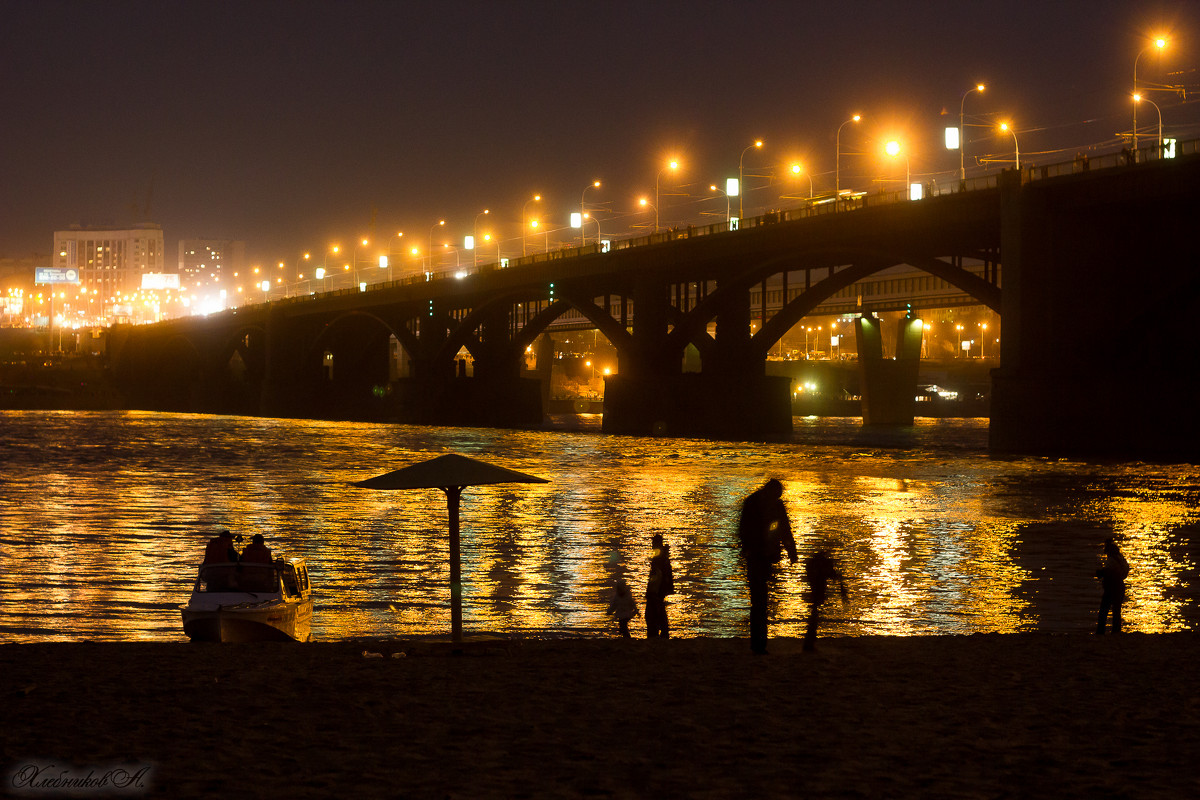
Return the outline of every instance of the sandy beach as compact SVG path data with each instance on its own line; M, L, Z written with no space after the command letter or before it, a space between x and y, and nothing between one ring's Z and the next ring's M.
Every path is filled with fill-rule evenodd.
M183 643L16 644L0 646L2 750L6 793L55 797L54 780L110 777L109 793L171 797L913 797L1180 797L1200 795L1200 699L1194 686L1200 639L1191 633L1117 637L1029 635L825 639L816 653L802 654L798 640L774 639L767 657L752 657L745 640L469 640L456 655L448 642L359 641L297 645L195 645ZM95 785L77 790L78 797L101 794Z

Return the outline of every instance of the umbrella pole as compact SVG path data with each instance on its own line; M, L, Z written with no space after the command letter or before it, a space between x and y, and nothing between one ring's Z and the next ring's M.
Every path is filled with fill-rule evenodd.
M449 528L451 608L452 643L462 642L462 594L460 552L459 512L462 486L444 487L448 502Z

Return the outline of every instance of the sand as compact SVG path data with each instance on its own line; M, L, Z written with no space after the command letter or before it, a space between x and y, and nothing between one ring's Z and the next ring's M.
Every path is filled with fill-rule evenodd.
M469 641L456 656L448 643L378 641L299 644L197 645L182 643L13 644L0 646L3 786L11 794L23 782L30 796L53 796L28 785L55 777L100 777L118 767L139 778L116 794L175 797L868 797L1200 797L1200 697L1194 687L1200 640L1195 634L1135 635L1112 637L1040 634L826 639L809 655L793 640L772 640L770 656L753 657L744 639ZM89 787L78 796L101 796Z

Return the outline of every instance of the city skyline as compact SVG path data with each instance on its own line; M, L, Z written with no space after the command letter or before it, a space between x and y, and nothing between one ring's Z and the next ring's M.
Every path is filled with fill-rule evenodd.
M520 238L531 197L536 214L560 229L585 198L603 216L637 212L637 197L654 196L662 163L680 159L659 212L664 226L695 213L693 201L745 165L748 214L766 173L803 162L818 191L834 187L875 190L878 178L898 179L882 150L887 141L900 140L911 178L957 176L959 153L945 149L942 132L965 114L968 175L1001 167L1017 140L982 127L1012 121L1024 163L1064 161L1092 146L1114 146L1131 128L1134 59L1141 82L1200 87L1197 11L1186 4L1057 3L1051 8L1012 5L872 2L819 10L783 4L656 3L650 9L623 2L604 7L460 3L419 10L388 3L116 4L14 3L5 42L5 105L12 110L0 232L0 258L49 254L53 231L75 224L119 226L150 220L163 226L168 257L182 238L244 239L249 263L271 264L339 243L405 233L419 249L477 232L477 214L489 208L487 224L502 239ZM1152 91L1167 131L1184 139L1200 135L1200 113L1190 95ZM1162 52L1140 52L1158 34L1171 37ZM1138 118L1143 136L1156 122L1153 108ZM839 127L856 112L862 123Z

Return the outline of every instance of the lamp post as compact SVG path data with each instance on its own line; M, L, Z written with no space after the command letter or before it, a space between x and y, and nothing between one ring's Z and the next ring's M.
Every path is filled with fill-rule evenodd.
M898 157L901 153L901 144L897 141L893 140L886 143L885 148L885 152L890 156L894 158ZM911 177L910 162L907 154L903 154L906 164L906 180L904 185L906 190L911 182Z
M810 186L810 201L814 196L814 188L811 174L805 172L802 164L793 164L790 169L794 176L803 174L808 179Z
M431 227L428 237L428 242L427 257L429 260L427 267L427 271L432 269L432 237L435 230L439 227L445 225L445 219L440 219L436 224Z
M473 232L472 238L473 242L478 242L478 219L482 216L487 215L491 212L489 209L485 209L474 217ZM473 247L474 265L478 266L478 246Z
M527 210L528 205L533 202L541 202L541 194L535 194L531 199L526 201L522 209L522 256L527 255L526 244L526 235L529 225Z
M659 229L659 217L660 189L661 177L664 172L677 170L680 163L676 160L671 160L664 168L659 171L656 177L656 200L654 205L655 213L655 225L654 232L657 233Z
M1015 153L1015 167L1018 171L1020 168L1019 153L1019 145L1015 131L1012 126L1006 122L1000 124L1000 130L1003 132L1010 132L1013 138Z
M640 198L638 202L641 207L644 208L649 207L653 209L655 214L655 232L657 232L658 210L656 205L650 203L647 198Z
M1159 156L1161 156L1163 140L1162 131L1162 119L1161 110L1153 100L1136 93L1131 97L1133 97L1135 108L1138 103L1144 100L1154 106L1158 115L1158 144Z
M710 190L717 192L725 197L727 209L726 220L728 225L731 214L730 200L728 194L720 189L714 184L710 186ZM740 197L740 190L739 195Z
M739 183L738 193L739 203L739 219L744 216L743 201L745 191L743 175L743 167L744 155L751 150L756 149L761 149L763 146L763 140L756 140L754 143L744 149L739 157L739 171L738 175Z
M1138 94L1137 68L1138 62L1143 54L1152 49L1163 50L1167 44L1167 40L1162 37L1158 37L1148 46L1140 50L1135 58L1133 70L1133 93ZM1137 145L1137 105L1135 102L1133 110L1132 148L1136 159Z
M326 254L325 265L325 275L333 276L334 266L330 264L330 260L329 256L333 256L336 258L340 252L340 246L336 245L333 245ZM324 289L324 282L322 285Z
M965 131L964 118L965 100L968 95L973 92L977 92L982 93L985 89L985 85L981 83L965 92L962 96L960 103L959 147L960 153L960 179L965 181L965 159L964 155L965 147Z
M359 285L357 267L358 260L357 255L360 244L357 241L352 252L352 266L351 271L354 285ZM361 246L366 246L369 244L369 240L364 237L361 241Z
M851 122L858 123L861 119L861 114L854 114L851 118L845 121L838 127L835 139L835 196L840 198L840 134L843 127Z
M580 218L581 222L580 226L581 234L581 246L586 245L586 227L584 222L588 217L585 200L587 191L592 188L599 188L601 185L601 181L595 180L585 188L581 194L581 211ZM597 219L598 229L598 241L599 239L599 224Z

